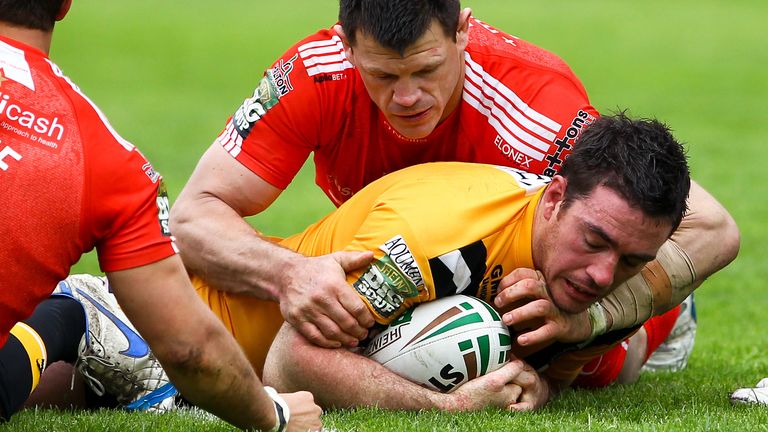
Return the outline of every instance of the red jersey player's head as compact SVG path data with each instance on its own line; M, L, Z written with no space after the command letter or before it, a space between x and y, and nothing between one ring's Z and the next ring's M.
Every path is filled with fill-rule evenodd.
M464 50L468 41L470 9L460 10L459 0L340 0L339 24L333 28L341 36L348 59L357 68L371 98L394 128L401 134L409 138L424 138L459 105L463 85L464 73Z
M559 174L554 177L538 203L533 229L532 249L534 266L543 273L553 302L561 309L574 313L582 311L611 292L615 287L637 273L656 256L658 250L679 224L686 210L690 179L684 149L674 138L666 126L655 120L633 120L621 114L598 119L583 132Z
M50 32L53 28L55 22L64 18L70 7L72 0L0 0L0 20L4 23L28 29L39 30Z

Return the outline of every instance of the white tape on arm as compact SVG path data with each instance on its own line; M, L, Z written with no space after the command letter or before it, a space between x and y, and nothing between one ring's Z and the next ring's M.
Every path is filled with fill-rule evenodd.
M591 326L591 334L587 342L591 342L596 337L606 332L608 324L607 322L606 311L600 303L593 303L588 309L588 315Z
M264 389L273 401L275 406L275 411L277 420L275 426L269 432L285 432L290 416L289 407L285 401L274 388L268 386L264 386Z

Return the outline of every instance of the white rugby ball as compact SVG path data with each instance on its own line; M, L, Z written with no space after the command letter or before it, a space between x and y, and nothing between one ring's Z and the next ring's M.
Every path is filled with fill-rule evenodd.
M509 332L499 315L492 307L477 298L461 295L456 295L418 305L406 311L382 332L374 337L363 353L406 379L431 389L448 393L469 380L501 368L510 358L511 340Z

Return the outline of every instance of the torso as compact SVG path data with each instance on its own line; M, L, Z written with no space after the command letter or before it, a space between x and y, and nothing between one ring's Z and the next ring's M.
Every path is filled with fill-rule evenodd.
M346 59L338 36L331 30L321 31L294 46L262 78L261 89L271 88L272 92L259 91L243 105L218 140L237 159L258 175L279 188L286 186L312 151L317 169L316 182L337 206L367 184L388 173L419 163L439 161L460 161L499 164L550 176L556 173L582 128L591 122L598 113L590 105L585 91L570 69L557 56L473 19L469 43L465 55L465 82L460 106L425 139L413 140L400 136L389 124L368 95L359 74Z

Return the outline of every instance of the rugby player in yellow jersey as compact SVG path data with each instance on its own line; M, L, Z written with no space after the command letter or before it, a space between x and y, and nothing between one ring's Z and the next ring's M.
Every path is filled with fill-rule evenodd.
M451 162L433 163L407 168L376 180L328 216L299 234L276 242L311 257L341 251L373 251L374 261L368 268L347 274L347 279L381 324L388 323L411 305L458 293L472 295L493 302L500 278L515 270L525 283L546 287L547 293L563 314L582 312L651 262L684 215L690 180L684 150L663 124L652 120L633 120L622 114L600 118L584 132L559 175L550 178L497 166ZM473 410L491 406L516 410L537 409L573 380L582 365L624 339L633 329L605 334L587 344L576 345L561 341L513 350L519 359L497 371L475 379L450 394L439 394L402 379L371 360L344 349L328 349L313 345L288 324L282 326L264 366L269 346L282 321L278 304L216 290L195 278L196 289L238 341L257 371L264 371L265 381L283 391L310 389L322 406L371 406L395 409Z

